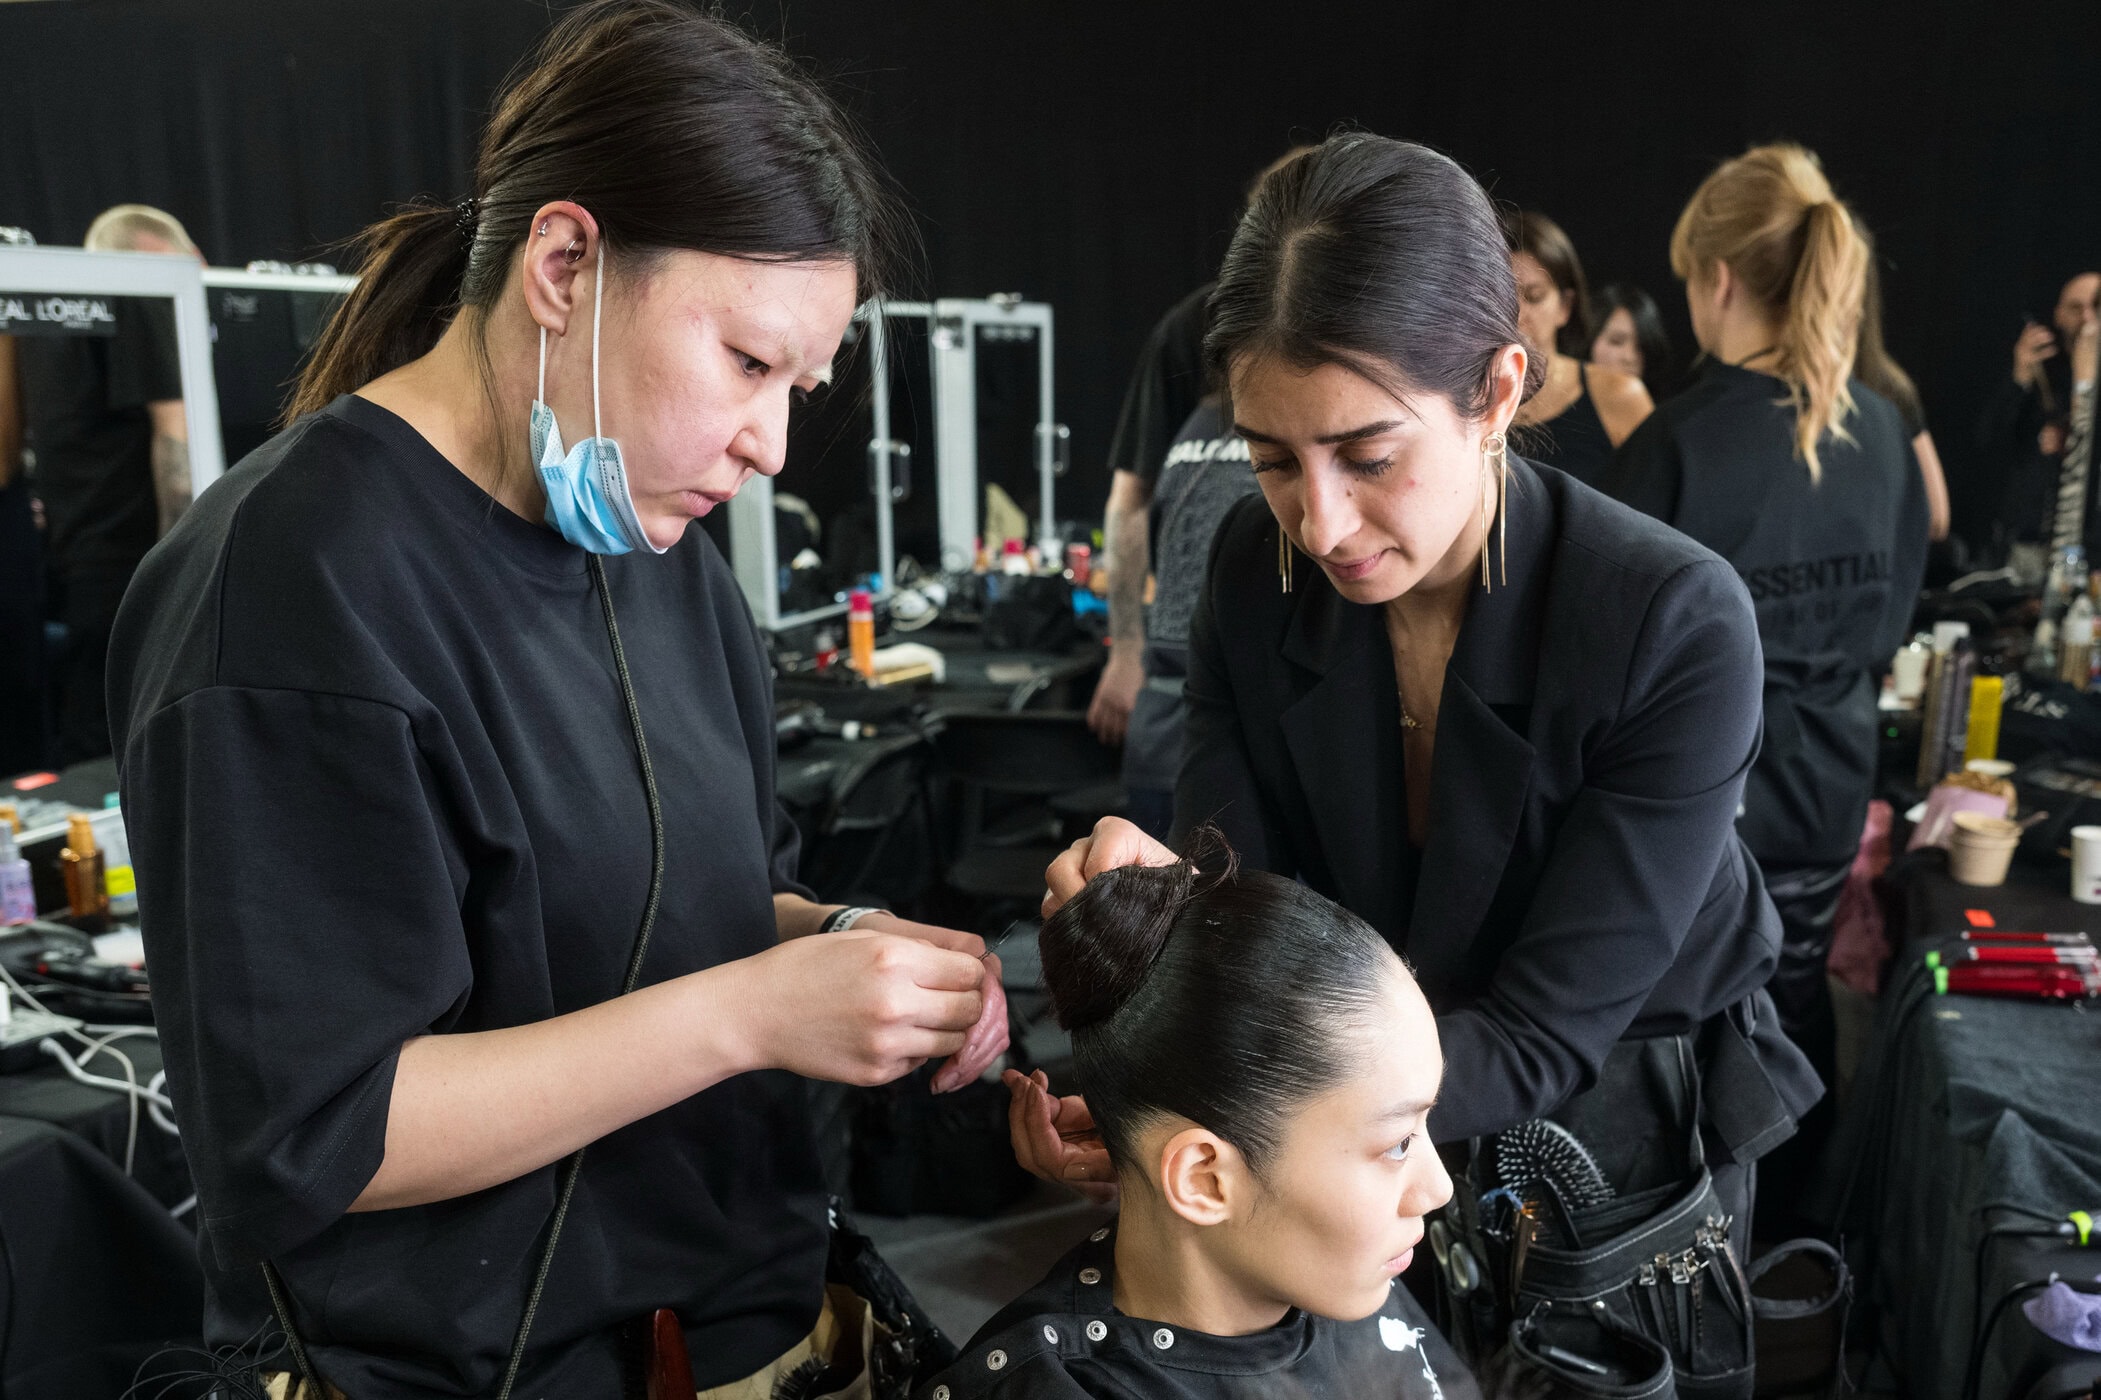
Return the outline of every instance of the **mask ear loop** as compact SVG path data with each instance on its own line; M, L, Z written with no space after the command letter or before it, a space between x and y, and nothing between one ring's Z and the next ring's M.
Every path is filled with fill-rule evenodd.
M596 266L594 285L592 366L593 424L593 438L601 438L599 382L599 361L600 317L602 305L604 243L601 237Z
M541 404L545 405L545 375L547 340L547 328L542 325L539 334L539 357L537 401Z

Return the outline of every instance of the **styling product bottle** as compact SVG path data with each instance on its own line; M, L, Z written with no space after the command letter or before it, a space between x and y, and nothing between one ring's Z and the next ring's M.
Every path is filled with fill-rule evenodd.
M2003 699L2004 679L1998 676L1977 676L1972 680L1968 732L1963 754L1965 762L1977 759L1996 759Z
M2082 690L2086 688L2090 674L2091 645L2094 629L2095 613L2086 593L2082 590L2076 596L2062 619L2059 644L2059 679Z
M872 598L868 590L854 589L849 596L848 629L852 668L864 677L873 679L875 672L875 625Z
M1032 572L1024 543L1018 539L1009 539L1005 543L1001 560L1001 572L1006 575L1015 576L1025 576Z
M60 857L70 914L77 919L106 918L109 908L104 857L97 844L91 817L86 812L69 815L67 844Z
M0 824L5 824L13 835L19 836L23 829L23 823L19 814L18 805L12 802L0 803Z
M109 912L112 918L123 919L135 918L137 911L136 881L128 846L128 834L119 808L110 806L93 818L99 844L104 856L105 887L109 897Z
M0 925L19 925L35 920L36 912L31 869L26 859L21 856L11 827L4 821L0 821Z

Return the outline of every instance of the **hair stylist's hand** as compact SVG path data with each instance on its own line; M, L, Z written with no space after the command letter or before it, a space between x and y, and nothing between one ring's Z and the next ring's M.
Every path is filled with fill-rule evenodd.
M2032 387L2038 370L2042 362L2056 355L2058 351L2055 333L2052 327L2030 322L2017 339L2014 349L2013 379L2024 387Z
M987 980L996 990L997 980L977 957L912 937L860 929L789 939L736 965L747 982L738 988L737 1003L745 1009L750 1062L760 1067L787 1069L812 1078L863 1086L887 1084L931 1060L958 1054L985 1011Z
M1118 1193L1115 1169L1083 1099L1075 1096L1060 1098L1050 1095L1048 1078L1040 1069L1027 1077L1010 1069L1002 1077L1010 1092L1010 1136L1017 1160L1026 1170L1044 1179L1071 1186L1098 1201L1112 1201Z
M1106 817L1098 821L1091 835L1080 839L1054 860L1046 872L1047 893L1040 908L1046 919L1079 891L1089 879L1105 870L1133 864L1156 866L1175 864L1178 858L1173 851L1124 818Z
M1087 724L1100 742L1111 747L1123 745L1138 694L1145 682L1142 657L1133 646L1110 647L1110 656L1101 675L1087 712Z
M984 1008L976 1024L969 1031L964 1045L937 1072L931 1086L934 1093L952 1092L976 1080L1009 1046L1010 1038L1006 999L1001 979L1002 968L998 956L987 954L983 939L971 933L903 919L884 911L876 911L856 922L854 928L903 935L981 960L987 971L981 986Z

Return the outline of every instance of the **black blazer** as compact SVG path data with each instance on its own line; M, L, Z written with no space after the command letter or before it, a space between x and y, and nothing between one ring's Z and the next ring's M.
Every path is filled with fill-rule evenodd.
M1299 559L1295 592L1280 592L1275 521L1260 498L1240 503L1222 525L1192 632L1187 744L1177 792L1177 829L1215 819L1250 865L1299 877L1375 925L1410 960L1438 1016L1447 1073L1431 1132L1441 1142L1490 1133L1551 1111L1594 1082L1607 1053L1623 1036L1687 1033L1732 1007L1786 1121L1740 1125L1728 1143L1752 1156L1784 1135L1821 1090L1807 1064L1780 1035L1763 988L1778 957L1779 921L1733 825L1760 734L1761 655L1751 605L1733 569L1702 546L1554 470L1511 462L1506 577L1474 592L1446 674L1435 749L1431 831L1419 864L1410 858L1397 687L1381 609L1344 602L1316 566Z

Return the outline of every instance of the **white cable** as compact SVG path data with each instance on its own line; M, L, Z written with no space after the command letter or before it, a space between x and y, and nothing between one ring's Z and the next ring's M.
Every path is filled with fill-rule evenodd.
M197 1197L194 1193L170 1209L171 1216L179 1218L186 1214L195 1208L197 1204Z
M107 1089L126 1094L128 1100L129 1116L126 1150L123 1165L124 1174L129 1177L133 1172L140 1098L146 1091L137 1084L135 1068L129 1058L111 1048L107 1052L117 1057L125 1066L130 1081L120 1081L87 1073L55 1039L48 1037L38 1042L39 1049L57 1060L71 1078L85 1085Z
M149 1114L157 1125L170 1135L180 1137L179 1125L162 1109L159 1102L149 1098L147 1106ZM149 1094L159 1094L165 1084L167 1077L165 1069L159 1071L148 1081L147 1090Z

